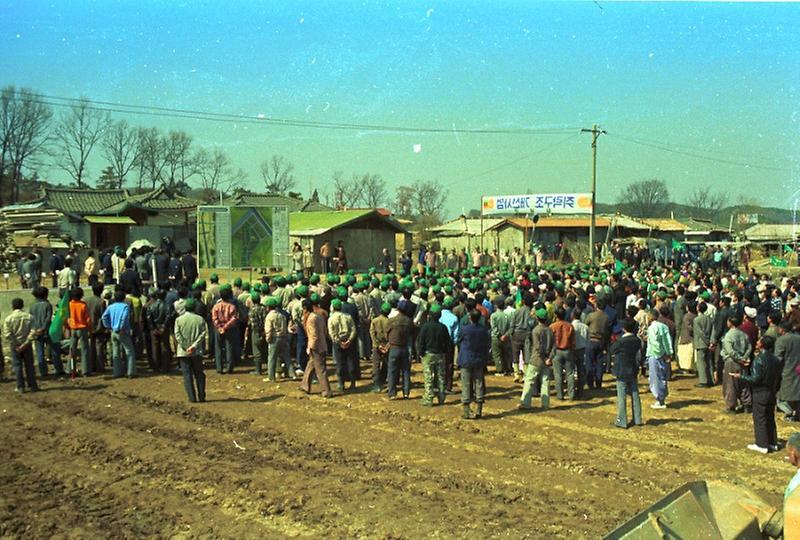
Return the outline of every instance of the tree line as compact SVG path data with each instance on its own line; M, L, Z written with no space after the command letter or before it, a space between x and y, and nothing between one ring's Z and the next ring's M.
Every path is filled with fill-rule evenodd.
M616 200L617 205L623 213L642 218L655 218L668 216L675 206L676 201L672 199L666 181L655 178L631 182L620 190ZM720 211L729 204L729 194L723 191L714 191L709 186L697 186L682 202L688 207L694 217L713 221ZM739 205L747 205L750 201L740 198Z
M56 116L51 106L41 95L30 89L7 86L0 91L0 206L21 201L21 191L38 183L37 171L49 165L65 172L75 187L109 189L132 187L142 190L163 186L175 194L191 193L207 200L214 200L221 192L226 195L249 192L245 185L247 174L235 165L225 151L218 147L199 147L185 131L135 126L122 119L114 119L109 112L96 108L88 98L82 98ZM434 222L440 221L448 192L438 181L420 180L399 187L391 194L382 175L372 173L354 174L349 178L337 170L330 180L322 183L322 199L335 208L388 207L399 217ZM283 156L276 154L260 163L259 170L264 192L302 198L297 190L293 164ZM91 156L101 153L106 165L98 177L92 181L87 165ZM318 189L313 189L315 196L320 199Z

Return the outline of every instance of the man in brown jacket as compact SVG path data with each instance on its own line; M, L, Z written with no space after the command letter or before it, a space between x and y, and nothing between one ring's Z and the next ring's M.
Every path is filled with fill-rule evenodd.
M332 396L327 374L325 356L327 352L326 333L326 326L325 319L320 315L314 312L312 301L306 298L303 302L303 312L304 327L307 337L307 351L309 358L303 377L300 389L306 393L311 393L311 375L315 374L322 388L322 396L328 398Z

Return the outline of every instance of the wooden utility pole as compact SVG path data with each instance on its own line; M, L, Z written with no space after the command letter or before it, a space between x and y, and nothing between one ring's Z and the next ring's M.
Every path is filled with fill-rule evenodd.
M607 133L601 129L595 123L591 129L582 129L581 132L585 132L592 133L592 174L591 191L592 195L591 206L591 216L589 234L589 250L591 263L594 264L595 260L595 251L594 247L596 216L596 175L597 153L597 140L599 135Z

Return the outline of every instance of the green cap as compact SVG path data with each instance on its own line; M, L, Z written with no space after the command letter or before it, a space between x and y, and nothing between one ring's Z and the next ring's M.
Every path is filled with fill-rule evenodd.
M454 303L454 298L450 296L446 296L443 301L443 307L447 309L453 307Z
M341 310L342 306L342 302L339 298L332 300L331 304L331 308L336 311L337 311Z
M546 309L542 308L535 310L535 314L537 318L541 320L545 320L548 318L548 314Z
M320 281L320 276L317 274L312 274L310 278L309 279L309 283L313 285L315 285L319 283Z
M275 308L279 307L280 303L280 302L277 297L272 296L268 296L270 297L267 297L266 302L267 307Z
M387 302L385 302L381 304L380 310L383 315L388 315L391 311L391 305Z
M305 285L301 285L296 288L295 289L295 293L297 297L302 298L306 297L308 293L308 287Z
M189 298L185 300L184 308L185 306L186 311L190 312L194 312L195 309L197 304L194 298Z
M318 304L320 299L319 295L316 293L312 293L310 297L311 302L315 304Z
M258 303L260 300L260 294L257 292L253 291L250 295L250 297L253 302Z
M195 285L199 288L205 287L206 285L206 284L205 280L201 279L200 279L196 281Z
M209 278L211 282L218 282L219 278L218 274L214 273L212 273Z
M430 314L436 314L441 313L442 309L442 307L438 304L432 304L429 309Z
M239 277L238 277L234 279L233 284L233 285L237 287L241 287L243 282L242 283L242 279Z

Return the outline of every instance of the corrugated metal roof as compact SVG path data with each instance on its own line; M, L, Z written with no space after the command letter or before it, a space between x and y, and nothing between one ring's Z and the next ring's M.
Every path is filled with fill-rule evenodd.
M485 218L482 220L479 218L469 218L461 217L438 226L426 229L435 235L442 232L453 233L458 233L473 236L480 236L481 230L485 231L503 221L505 218ZM483 220L483 225L480 224Z
M674 219L642 218L641 222L657 230L665 232L681 232L687 229L686 225Z
M563 217L549 216L547 217L540 217L538 221L535 225L537 229L548 228L584 228L589 229L591 222L590 217ZM521 229L532 229L534 225L533 221L527 218L508 218L491 227L492 230L498 229L504 226L509 225ZM607 227L611 224L607 218L601 217L596 217L595 222L595 227Z
M795 238L796 233L800 231L800 226L797 227L792 224L758 224L748 228L744 231L744 235L747 240L754 241L788 241L793 242Z

